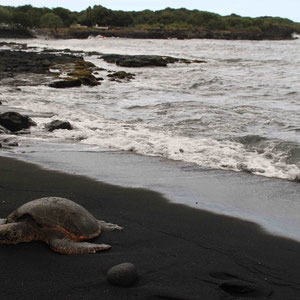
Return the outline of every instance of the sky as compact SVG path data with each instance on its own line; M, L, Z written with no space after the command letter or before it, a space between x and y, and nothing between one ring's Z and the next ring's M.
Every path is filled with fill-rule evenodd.
M183 7L189 9L197 9L217 13L221 15L227 15L234 13L243 16L257 17L260 16L277 16L287 18L300 23L300 0L153 0L149 1L143 0L65 0L0 0L0 5L15 6L30 4L37 7L47 7L51 8L58 7L65 7L72 11L80 11L85 9L89 6L100 5L114 10L137 11L146 9L157 10L163 9L167 7L175 8L179 8Z

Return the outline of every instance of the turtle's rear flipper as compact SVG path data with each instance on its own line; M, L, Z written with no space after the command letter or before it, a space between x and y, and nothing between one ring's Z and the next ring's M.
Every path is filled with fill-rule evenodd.
M96 253L97 251L101 251L110 249L111 247L110 245L102 244L96 244L85 242L75 242L71 240L67 239L54 239L49 241L49 245L52 250L59 253L66 254L81 254Z

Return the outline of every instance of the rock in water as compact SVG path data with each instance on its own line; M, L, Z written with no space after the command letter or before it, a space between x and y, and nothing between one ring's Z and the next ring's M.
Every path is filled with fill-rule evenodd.
M0 114L0 125L9 130L13 132L19 131L23 129L27 129L31 127L31 126L35 126L37 125L32 119L27 116L24 116L16 112L5 112L7 113Z
M106 76L111 78L111 80L121 79L120 80L126 79L124 80L129 80L134 78L135 76L136 75L132 73L128 73L124 71L119 71L111 74L109 74Z
M126 67L154 67L152 66L161 67L166 67L168 63L170 63L171 58L173 63L177 60L174 58L166 57L155 55L128 55L110 54L106 54L101 56L102 59L109 63L114 63L119 66Z
M107 279L111 284L121 286L128 287L133 285L137 282L138 278L138 274L135 265L131 263L124 263L117 265L109 269L107 273Z
M55 120L45 125L45 128L49 131L51 132L57 129L64 129L71 130L72 128L71 124L67 121Z
M77 87L81 86L82 82L80 81L82 80L76 79L72 80L66 80L56 81L52 83L49 84L49 87L58 88L66 88Z

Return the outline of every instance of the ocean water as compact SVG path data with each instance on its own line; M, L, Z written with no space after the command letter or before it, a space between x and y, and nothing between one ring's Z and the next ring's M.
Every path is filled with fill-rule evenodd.
M192 163L207 168L250 172L259 175L293 180L300 177L300 40L288 41L268 41L256 42L250 41L180 40L156 40L108 39L93 38L86 40L32 40L26 41L29 46L34 46L58 49L68 48L73 50L96 51L103 53L168 55L176 57L205 60L206 64L178 64L170 65L166 68L124 68L106 63L97 56L85 58L100 67L110 70L123 70L136 74L135 79L128 82L118 83L107 80L107 72L103 71L98 74L105 79L100 86L76 89L55 90L45 86L23 87L22 92L10 90L9 94L2 94L1 100L21 109L27 110L32 113L46 113L40 118L35 118L40 126L32 129L31 138L72 141L97 147L101 150L119 150L132 151L142 155L160 157ZM53 119L66 119L72 123L75 130L46 133L43 125Z
M258 41L186 40L141 40L112 38L102 39L96 37L85 40L15 40L37 47L36 52L45 48L78 50L122 54L148 54L167 55L180 58L206 60L204 64L171 64L167 67L146 68L125 68L104 62L98 55L84 57L104 70L95 75L104 78L100 86L65 89L54 89L43 85L31 86L20 86L21 90L0 84L1 110L15 108L28 114L38 123L38 127L31 127L31 135L18 135L20 147L9 150L6 154L42 164L51 168L61 169L117 184L150 188L165 194L174 201L255 221L273 232L300 239L299 232L300 195L299 182L300 172L300 40L286 41ZM55 119L69 120L74 128L70 131L58 130L51 133L45 130L44 125ZM108 81L108 70L115 71L123 70L135 74L135 80L116 82ZM228 183L222 188L217 188L214 184L226 176ZM102 160L111 162L109 168ZM123 175L128 171L137 174ZM212 191L204 190L209 186ZM243 203L243 192L246 196Z

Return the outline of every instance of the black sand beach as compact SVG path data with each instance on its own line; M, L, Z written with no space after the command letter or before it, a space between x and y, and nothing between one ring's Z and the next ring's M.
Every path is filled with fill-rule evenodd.
M1 217L5 217L21 204L40 197L57 196L68 198L84 206L98 218L124 226L125 230L121 232L103 233L95 242L111 244L113 249L95 254L75 255L63 255L52 252L46 244L36 242L0 246L1 282L0 299L255 299L300 299L300 244L294 241L264 234L257 225L232 218L225 217L175 204L171 204L157 193L139 189L127 189L94 181L88 178L41 169L34 165L11 159L0 157L0 189ZM106 279L106 273L109 268L122 262L133 262L136 266L141 279L134 287L124 288L110 285Z

